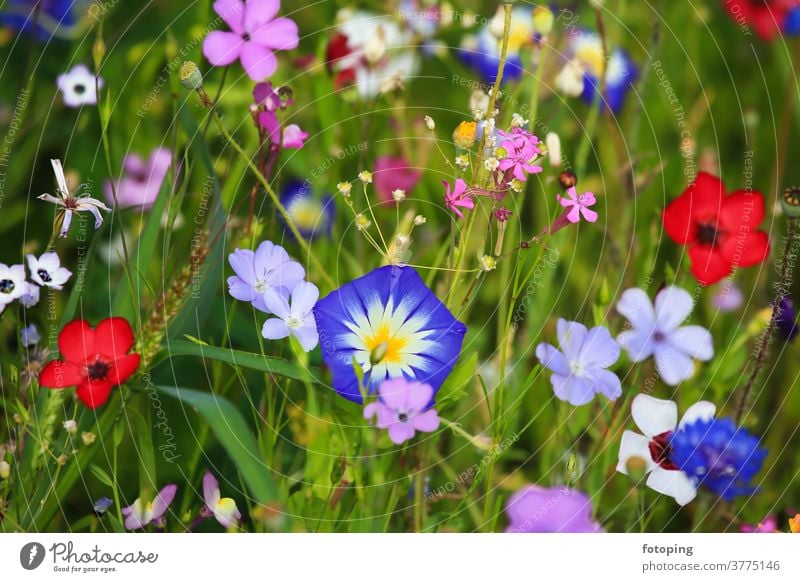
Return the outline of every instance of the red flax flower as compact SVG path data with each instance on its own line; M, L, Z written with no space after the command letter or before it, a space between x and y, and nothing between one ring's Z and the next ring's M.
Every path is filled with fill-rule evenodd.
M663 225L668 236L677 243L688 247L688 254L691 261L691 272L701 284L709 285L719 281L732 273L735 268L753 266L765 260L769 253L769 238L765 232L756 230L765 217L764 198L760 192L739 190L727 195L723 183L720 179L702 171L680 197L672 201L663 211Z
M125 318L113 317L101 321L94 330L85 320L74 320L63 328L58 339L59 350L65 361L53 360L46 365L39 376L39 386L58 389L77 386L77 397L89 408L93 409L107 402L112 388L125 382L139 366L140 357L137 353L127 354L134 343L134 336L130 325Z

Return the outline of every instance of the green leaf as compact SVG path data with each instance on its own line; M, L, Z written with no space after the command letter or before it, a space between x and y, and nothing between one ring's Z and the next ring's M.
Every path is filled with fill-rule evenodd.
M165 386L155 386L159 392L173 397L194 408L205 420L238 469L255 501L261 504L274 503L279 501L278 489L272 477L271 470L262 460L254 437L240 412L229 400L211 393L188 389Z
M103 484L109 487L113 488L113 481L106 471L102 469L97 465L91 464L89 468L93 475Z
M197 344L189 341L171 340L166 347L169 357L184 356L197 356L230 364L298 380L320 383L318 370L311 368L304 368L282 358L230 349Z
M464 397L469 386L476 374L477 370L478 355L477 352L473 352L458 363L442 385L436 396L436 406L441 411Z

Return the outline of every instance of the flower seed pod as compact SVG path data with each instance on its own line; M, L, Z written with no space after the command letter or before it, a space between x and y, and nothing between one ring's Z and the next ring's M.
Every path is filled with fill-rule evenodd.
M578 178L574 173L570 172L562 172L559 176L559 183L565 190L576 186L578 182Z
M194 62L190 61L185 61L179 71L179 79L182 85L188 89L193 90L201 89L203 80L202 75Z

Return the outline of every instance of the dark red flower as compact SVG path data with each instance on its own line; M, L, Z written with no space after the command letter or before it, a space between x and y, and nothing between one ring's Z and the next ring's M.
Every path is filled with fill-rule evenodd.
M760 192L739 190L727 195L723 182L718 177L702 172L680 197L672 201L663 211L663 225L668 236L677 243L688 247L688 254L691 260L691 271L700 283L707 285L717 282L730 274L736 268L753 266L765 260L769 253L769 238L765 232L756 230L765 217L764 198Z
M768 41L772 40L780 34L789 12L798 5L797 0L725 0L724 4L735 21L741 24L743 22L753 27L761 38Z
M94 330L85 320L74 320L63 328L58 339L58 345L63 361L53 360L46 365L39 376L39 384L44 387L58 389L77 386L77 396L87 407L93 409L105 403L109 397L112 387L120 385L135 372L139 365L140 357L137 353L128 354L134 343L134 336L130 324L123 318L113 317L102 320Z

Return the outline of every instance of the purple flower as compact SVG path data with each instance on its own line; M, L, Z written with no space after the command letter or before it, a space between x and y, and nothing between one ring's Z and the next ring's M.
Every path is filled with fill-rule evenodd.
M569 322L560 318L556 326L561 351L546 343L539 344L536 349L536 355L544 367L552 371L551 381L555 394L558 398L576 406L583 405L591 402L597 393L601 393L611 400L617 399L622 393L620 380L614 373L606 369L618 361L621 349L605 327L596 327L590 330L578 322Z
M375 424L379 429L388 429L388 434L392 442L399 445L413 438L416 431L425 432L432 432L438 429L440 422L437 411L430 407L435 392L429 384L409 381L401 377L384 380L378 388L378 399L364 407L364 417L369 420L377 417Z
M799 332L796 319L796 313L792 299L788 297L782 297L778 303L777 310L776 321L777 331L784 340L789 341L793 341Z
M131 506L121 509L122 513L125 517L124 525L128 530L140 529L151 523L159 526L163 525L163 517L174 498L178 487L174 484L170 484L161 489L153 501L145 503L141 498L137 498Z
M539 173L543 171L542 167L531 164L542 151L532 143L529 137L523 135L519 135L513 139L508 139L501 144L502 148L506 150L506 154L503 158L499 160L499 169L504 172L511 171L512 176L522 181L527 181L527 174L532 174Z
M284 294L273 287L268 287L262 296L268 312L274 314L275 318L267 319L262 328L262 336L266 339L274 340L286 338L291 335L295 336L305 351L309 352L320 342L313 310L319 296L319 289L312 283L303 281L295 285L291 293L291 305Z
M740 530L743 533L775 533L779 532L777 525L778 525L777 518L773 515L768 515L765 519L757 524L745 524L741 525Z
M693 309L694 303L690 293L680 288L671 285L658 292L653 305L644 290L634 287L625 291L617 305L617 311L629 320L631 328L619 334L617 341L627 352L632 361L639 362L653 356L656 363L656 369L666 384L675 385L691 377L694 372L693 358L704 361L711 360L714 354L711 334L701 326L681 326L682 322L688 317Z
M598 215L595 211L588 209L596 203L595 195L591 192L586 192L577 196L576 188L572 187L567 190L567 197L557 196L557 200L564 208L568 209L566 216L570 223L579 223L581 215L588 222L593 223L597 221Z
M450 185L447 181L442 181L446 188L444 199L446 206L455 213L458 217L463 219L465 215L458 209L461 207L468 209L473 209L475 205L474 201L467 192L467 184L463 179L458 178L455 183L452 193Z
M288 254L283 248L268 241L263 241L255 251L247 249L236 249L229 256L229 261L236 275L228 277L229 292L231 296L238 300L251 302L256 309L269 313L264 301L264 292L270 288L276 288L284 296L288 296L297 284L305 278L305 270L299 263L290 259Z
M204 516L209 516L213 515L218 522L225 528L230 528L236 525L241 518L241 514L238 509L234 500L230 498L221 498L221 494L218 481L210 471L206 471L203 480L203 489L205 506L201 512Z
M249 77L255 81L260 81L272 75L277 67L277 60L273 50L288 50L297 47L299 41L297 24L288 18L275 18L280 6L279 0L217 0L214 4L214 11L230 26L231 32L213 31L203 41L203 53L213 66L226 66L239 59Z
M159 147L153 150L146 162L138 154L128 154L123 161L124 175L115 182L118 207L123 208L133 207L142 210L148 209L153 205L157 198L172 161L172 152L166 148ZM114 204L114 190L110 181L105 183L105 196L110 204Z
M592 504L587 495L567 487L545 488L530 484L517 492L506 503L505 510L510 522L506 530L507 533L600 533L604 531L598 522L592 519Z
M400 189L405 191L409 196L421 177L420 169L415 168L404 157L382 156L376 159L374 167L374 177L375 189L381 202L388 203L394 203L393 191Z
M740 288L736 286L732 279L726 279L724 283L718 287L713 297L713 303L716 308L724 312L728 312L738 310L742 305L744 300L742 292Z

